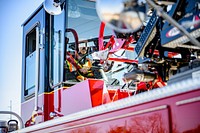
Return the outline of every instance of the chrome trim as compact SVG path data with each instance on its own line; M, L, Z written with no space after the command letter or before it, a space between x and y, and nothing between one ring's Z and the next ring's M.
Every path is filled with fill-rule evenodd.
M40 62L39 64L40 58L40 48L39 44L40 46L39 41L39 28L40 27L36 26L36 62L35 66L36 70L35 77L35 105L34 110L37 111L38 109L38 97L39 85L39 81L40 79L39 77L40 73L39 75L40 71Z
M129 113L114 117L104 119L90 122L85 123L73 126L60 129L51 131L47 133L52 133L70 129L77 128L90 125L99 123L109 121L118 119L127 117L141 114L146 113L152 112L154 111L158 111L163 109L167 109L167 105L163 105L159 106L146 109L141 110L134 112ZM63 118L62 116L61 118L53 120L54 121L51 121L39 124L39 125L28 127L25 129L17 132L17 133L30 132L36 130L47 128L53 126L58 125L60 124L70 122L67 120L69 118L70 120L69 116L68 118L66 117L67 119L63 120L62 119L62 123L58 122L60 121L58 120ZM43 125L43 128L41 128L42 126L40 125Z
M178 106L186 104L195 102L200 101L200 96L198 97L196 97L188 99L183 100L176 102L177 107Z
M141 114L146 113L147 113L160 110L168 108L167 107L167 105L160 105L162 106L152 107L154 108L145 109L134 112L129 113L114 117L104 119L90 122L85 123L69 127L68 127L61 129L55 130L48 133L53 133L57 132L71 129L75 128L79 128L81 127L90 125L100 123L109 121L123 118L127 117Z

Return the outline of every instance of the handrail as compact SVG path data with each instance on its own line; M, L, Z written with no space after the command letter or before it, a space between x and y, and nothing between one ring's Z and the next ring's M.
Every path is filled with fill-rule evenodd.
M36 30L36 64L35 69L36 67L35 83L35 105L34 110L37 111L38 109L38 98L39 84L39 74L40 68L39 70L40 66L39 68L40 62L39 64L40 59L40 55L39 40L39 28L37 25Z
M24 128L24 124L22 119L19 115L14 112L10 111L0 111L0 114L9 114L13 115L17 117L20 123L20 129Z

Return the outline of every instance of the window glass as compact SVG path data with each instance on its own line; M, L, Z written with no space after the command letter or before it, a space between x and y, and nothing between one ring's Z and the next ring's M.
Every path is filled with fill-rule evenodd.
M51 81L53 85L54 85L62 81L63 74L63 58L64 36L65 32L64 27L64 12L61 13L63 14L52 16L53 17L53 21L52 23L53 27L52 32L52 44L51 51L52 55L51 60L52 64L51 65L51 74L52 81Z
M28 56L36 50L36 29L35 28L27 34L26 39L26 58Z
M67 27L76 31L78 38L79 45L85 47L83 46L87 46L87 52L90 54L95 51L97 51L99 47L98 44L98 39L100 30L101 22L101 21L98 16L96 10L96 3L91 1L81 0L69 0L68 3ZM79 50L78 49L75 45L75 39L74 34L71 33L73 32L68 32L66 33L68 40L68 44L66 45L67 51L68 52L72 54L70 55L74 55L75 52L74 51L75 49ZM69 80L74 79L74 76L69 76L73 71L76 75L76 72L74 72L74 68L68 62L65 64L69 66L65 67L70 70L66 71L66 77L65 79ZM111 29L105 28L104 31L104 36L109 36L113 34L113 32ZM91 55L86 55L88 56L86 57L91 59ZM79 63L81 62L79 58ZM108 40L109 39L105 40L108 41ZM78 76L77 75L76 80ZM81 51L76 51L79 52Z
M79 41L89 39L95 38L99 36L99 31L101 22L96 12L95 2L88 1L82 0L69 0L68 7L68 27L73 29L77 32L79 40ZM112 35L112 31L110 30L105 30L104 36L105 35ZM73 40L73 36L69 35L68 34L69 41L72 42Z
M26 36L26 64L25 69L26 67L25 75L26 79L25 86L25 93L24 95L26 96L34 93L35 83L35 73L36 57L36 28L35 28L29 32Z

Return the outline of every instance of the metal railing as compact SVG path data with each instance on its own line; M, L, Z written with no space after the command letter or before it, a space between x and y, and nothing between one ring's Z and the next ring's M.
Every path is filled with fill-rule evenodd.
M0 114L10 114L15 116L16 118L17 116L17 120L18 119L20 124L20 128L18 129L20 129L24 128L24 124L22 119L19 115L14 112L10 111L0 111Z

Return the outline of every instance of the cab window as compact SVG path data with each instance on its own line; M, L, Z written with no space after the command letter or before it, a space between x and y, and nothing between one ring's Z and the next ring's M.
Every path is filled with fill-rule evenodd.
M78 36L78 40L79 44L87 42L88 52L91 53L98 50L98 40L101 21L98 16L96 10L95 2L94 1L78 0L69 0L68 3L68 13L67 18L68 16L67 23L67 27L71 29L75 30ZM68 40L67 43L66 47L66 51L74 55L76 49L77 51L78 49L75 43L74 34L70 33L72 32L67 32L66 35ZM111 35L112 35L112 30L109 30L107 28L104 32L104 36ZM67 74L66 75L65 79L71 79L72 76L68 77L71 72ZM94 40L92 41L87 41L89 40Z
M26 36L26 53L25 51L26 55L25 53L26 58L25 69L26 67L25 75L26 79L25 86L25 94L24 94L25 96L30 95L34 93L35 83L35 73L36 57L36 51L35 53L36 49L36 28L33 28Z

